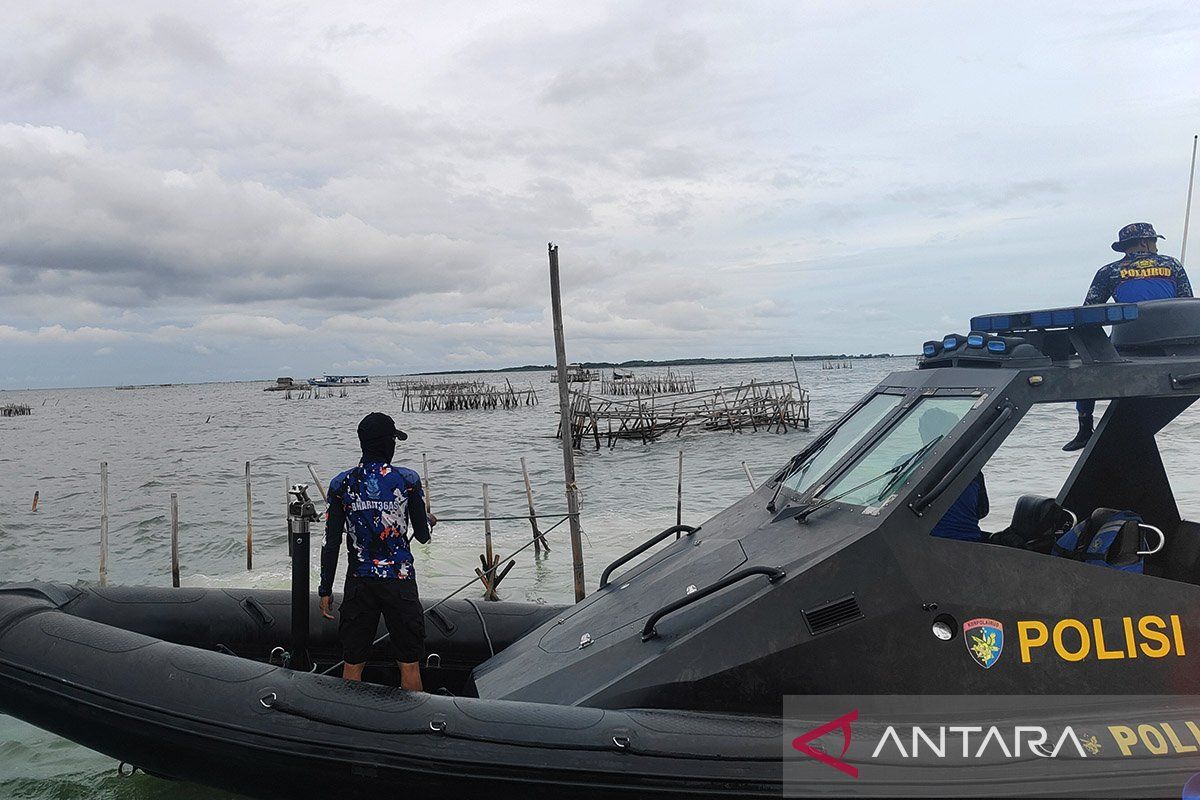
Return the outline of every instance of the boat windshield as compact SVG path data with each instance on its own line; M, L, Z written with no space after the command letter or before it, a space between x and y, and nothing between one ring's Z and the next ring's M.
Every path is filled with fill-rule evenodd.
M796 493L803 493L832 468L864 436L905 399L900 395L876 394L854 414L843 422L828 440L808 456L782 484Z
M823 494L852 505L870 506L879 504L907 482L940 441L957 425L976 403L976 397L959 396L955 397L924 397L827 490ZM881 475L881 480L872 480Z

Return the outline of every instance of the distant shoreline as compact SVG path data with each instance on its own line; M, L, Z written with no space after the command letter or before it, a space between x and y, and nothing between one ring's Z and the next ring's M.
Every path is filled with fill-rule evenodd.
M787 355L719 358L688 358L661 360L648 360L640 359L621 362L600 361L596 362L576 362L586 369L664 367L789 362L794 357ZM515 372L546 371L555 370L555 364L513 366L494 369L476 369L442 370L408 373L415 376L430 376L454 374L508 373ZM872 353L853 355L846 354L800 355L794 356L796 362L862 360L903 357L915 358L917 354Z
M792 356L785 355L769 356L714 358L688 358L661 360L638 359L621 362L600 361L578 362L586 369L619 368L673 367L790 362ZM220 384L251 384L274 383L276 378L250 378L240 379L197 381L179 381L172 383L127 384L92 386L0 387L0 392L58 391L69 389L109 389L134 390ZM393 373L372 374L371 378L414 376L432 376L462 374L515 373L555 370L555 364L514 366L492 369L447 369L399 374ZM864 360L888 358L916 358L918 354L906 354L873 353L852 355L847 354L795 355L796 362Z

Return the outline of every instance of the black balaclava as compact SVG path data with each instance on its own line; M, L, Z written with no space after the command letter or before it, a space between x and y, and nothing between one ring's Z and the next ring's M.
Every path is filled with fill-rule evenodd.
M362 460L366 462L371 461L390 462L394 456L396 439L408 438L405 434L397 429L391 417L378 411L365 416L358 426L358 434L362 451Z

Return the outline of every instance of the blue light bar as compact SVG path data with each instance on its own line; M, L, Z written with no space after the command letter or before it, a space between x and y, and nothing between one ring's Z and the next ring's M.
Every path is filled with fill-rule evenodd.
M988 341L987 346L987 351L994 353L1005 353L1008 347L1007 342L1003 339L993 339Z
M967 338L967 346L971 348L980 348L984 347L985 338L983 333L970 333Z
M1024 312L988 315L972 318L971 329L983 332L1016 332L1051 329L1065 329L1118 324L1138 319L1138 306L1134 303L1116 303Z
M942 342L944 350L951 351L956 349L960 343L960 338L956 335L947 335Z

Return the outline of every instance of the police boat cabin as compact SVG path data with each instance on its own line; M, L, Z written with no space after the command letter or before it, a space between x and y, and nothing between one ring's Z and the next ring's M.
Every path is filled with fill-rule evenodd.
M1122 686L1144 694L1200 691L1200 510L1179 508L1157 442L1200 396L1200 302L1188 299L988 315L972 319L970 330L927 341L917 369L891 374L756 491L637 567L620 560L603 573L600 591L474 671L479 696L607 706L647 703L718 710L777 707L779 695L815 693L1112 693ZM1055 458L1077 459L1062 485L1043 485L1028 475L989 469L989 460L1023 422L1045 426L1046 415L1025 420L1035 407L1107 399L1107 411L1079 455L1061 456L1052 435L1020 436L1022 453L1040 441ZM988 515L987 481L1005 481L1006 495L1020 495L1010 520Z

